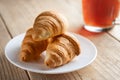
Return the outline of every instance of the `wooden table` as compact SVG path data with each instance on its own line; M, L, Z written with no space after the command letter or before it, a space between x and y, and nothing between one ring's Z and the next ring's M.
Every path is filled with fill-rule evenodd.
M81 0L38 0L12 0L0 0L0 80L120 80L120 25L116 25L112 30L102 33L92 33L87 31L80 27L84 24L84 22L82 17ZM4 51L6 43L15 36L26 31L28 28L32 27L35 17L41 12L46 10L54 10L59 12L66 16L69 22L70 26L69 25L69 30L71 30L75 29L77 33L89 39L96 45L98 52L98 53L97 57L93 63L86 67L77 71L69 73L61 74L53 74L55 75L43 74L35 73L23 70L13 65L6 59Z

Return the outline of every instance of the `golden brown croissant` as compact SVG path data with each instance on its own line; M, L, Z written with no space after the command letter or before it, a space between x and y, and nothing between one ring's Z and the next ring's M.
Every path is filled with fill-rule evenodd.
M34 60L39 59L40 55L40 53L41 53L46 49L48 42L48 40L40 41L34 41L32 38L33 30L31 27L26 33L26 34L23 40L20 53L20 57L22 61L30 61Z
M47 66L52 68L60 66L65 64L72 60L75 56L80 54L80 47L78 42L76 38L72 35L67 33L66 35L66 33L55 37L54 37L48 45L46 52L45 62L44 62Z
M57 13L57 12L50 11L46 11L42 13L38 16L37 17L35 20L33 28L34 29L34 33L32 37L33 37L34 40L38 41L47 39L51 37L53 37L57 35L59 35L65 32L65 30L67 26L68 25L66 20L62 15Z

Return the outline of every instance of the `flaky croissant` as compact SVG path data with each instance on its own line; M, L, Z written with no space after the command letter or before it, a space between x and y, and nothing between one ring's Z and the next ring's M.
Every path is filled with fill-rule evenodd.
M67 21L62 15L56 12L50 11L47 11L43 12L38 16L37 17L35 20L33 28L34 29L34 33L32 37L33 37L34 40L38 41L47 39L51 37L53 37L57 35L59 35L65 32L66 27L68 26Z
M39 59L40 55L40 53L42 53L46 48L48 44L48 40L40 41L34 41L32 38L33 30L31 27L26 33L26 34L23 40L21 47L20 55L20 59L23 61L30 61Z
M67 63L72 60L75 56L80 54L80 47L78 42L76 38L72 35L67 33L66 35L66 33L55 37L54 37L48 45L46 52L46 55L44 63L49 67L53 68L56 67L63 65Z

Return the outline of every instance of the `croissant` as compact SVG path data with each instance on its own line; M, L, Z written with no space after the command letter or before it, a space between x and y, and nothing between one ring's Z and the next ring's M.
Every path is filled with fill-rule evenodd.
M40 58L40 54L46 49L48 42L48 40L40 41L35 41L32 39L33 29L31 28L27 31L22 43L20 53L20 59L23 61L29 61L36 60Z
M72 60L75 56L80 54L80 46L77 40L73 35L66 33L58 36L54 36L56 37L52 38L51 42L49 43L47 48L46 51L46 55L44 63L47 64L45 65L52 68L57 67L63 65L67 63Z
M34 32L33 36L32 36L34 40L38 41L48 39L48 38L56 36L61 34L65 32L67 25L68 27L67 20L62 15L57 13L57 12L50 11L46 11L37 16L37 18L36 18L33 26Z

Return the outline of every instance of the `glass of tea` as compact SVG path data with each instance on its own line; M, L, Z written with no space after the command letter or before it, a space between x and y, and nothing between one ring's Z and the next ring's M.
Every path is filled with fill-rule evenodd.
M113 23L117 17L119 13L119 9L120 5L119 7L120 3L120 0L82 0L82 4L83 16L85 24L84 28L90 31L95 32L100 32L105 31L110 29L114 26Z

